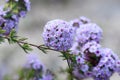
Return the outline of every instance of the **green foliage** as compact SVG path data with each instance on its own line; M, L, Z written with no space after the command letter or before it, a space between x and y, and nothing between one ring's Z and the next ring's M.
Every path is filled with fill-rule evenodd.
M27 53L29 53L27 52L32 50L31 45L26 42L23 42L28 39L26 38L22 38L18 37L15 30L13 29L10 33L8 37L5 38L7 38L9 43L11 44L16 43Z
M19 80L29 80L34 77L35 73L36 72L32 69L22 69L20 70L18 76L19 74Z
M5 33L5 29L4 31L0 26L0 34L4 34Z
M16 31L13 29L10 33L8 39L8 40L10 44L15 43L17 42L17 38Z
M19 41L19 42L27 40L29 38L21 38L17 40Z
M2 37L0 37L0 45L3 41L4 43L4 38Z
M32 51L32 49L28 43L25 43L22 45L21 46L26 53L28 53L28 51Z
M16 1L12 0L11 0L7 3L6 4L4 8L4 10L10 9L10 10L4 18L8 18L8 19L12 17L13 14L18 14L19 12L18 3Z
M1 26L0 29L0 43L4 42L4 38L2 37L1 37L4 32L5 34L5 30L2 30Z

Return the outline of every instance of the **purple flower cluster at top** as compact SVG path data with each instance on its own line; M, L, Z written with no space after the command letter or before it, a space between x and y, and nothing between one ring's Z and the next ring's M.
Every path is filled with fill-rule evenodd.
M89 24L84 24L80 26L81 27L76 30L76 34L75 38L78 43L79 41L79 43L81 46L85 44L85 43L93 40L97 42L99 42L102 37L102 31L100 27L94 23L87 23Z
M27 61L24 67L26 69L31 69L29 70L33 69L34 70L34 74L35 74L33 78L32 76L32 80L53 80L53 74L48 70L46 70L45 66L41 63L37 56L37 55L30 53L32 54L28 54L27 57Z
M73 40L73 36L74 30L70 25L69 23L63 20L57 19L55 20L50 21L45 25L43 34L42 35L46 46L47 46L56 50L61 51L66 51L72 46Z
M11 30L13 29L17 31L18 27L18 25L20 17L25 17L25 16L28 10L29 12L30 8L30 1L29 0L6 0L6 4L13 5L16 5L12 7L8 6L0 6L0 28L1 28L6 31L5 32L4 34L0 34L2 35L6 35L6 36L10 34ZM12 1L12 4L10 2ZM15 11L17 12L14 12Z
M89 40L95 40L99 42L100 38L101 40L102 35L102 31L96 24L92 23L91 23L90 19L87 18L83 16L81 17L79 18L81 19L75 19L68 22L63 20L58 19L50 21L46 24L44 28L43 35L42 35L46 46L47 46L56 50L61 51L66 51L71 48L74 41L74 37L76 41L80 41L78 42L82 45L88 41Z

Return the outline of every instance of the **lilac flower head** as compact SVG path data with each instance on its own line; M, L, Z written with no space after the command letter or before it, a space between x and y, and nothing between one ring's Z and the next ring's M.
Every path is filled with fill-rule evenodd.
M101 57L97 66L93 67L93 75L95 78L95 80L98 80L96 79L101 80L99 79L109 80L113 73L116 72L116 63L118 60L118 56L110 49L106 48L102 48L101 51Z
M100 60L101 56L100 57L101 53L100 48L101 48L100 44L96 43L95 41L91 41L91 42L86 43L81 49L82 54L79 54L83 56L82 57L85 61L85 63L89 63L89 65L87 64L89 67L93 67L97 65L98 65L98 64Z
M9 35L12 29L16 30L17 32L18 25L18 21L17 21L10 19L6 19L1 16L0 17L0 27L4 30L5 30L4 36L5 35Z
M16 16L8 18L6 17L9 11L9 9L5 10L4 9L3 5L1 8L0 6L0 25L1 29L5 30L4 36L5 35L9 35L12 29L16 30L17 32L18 20L17 18L14 17ZM14 15L14 14L13 13L13 15ZM0 33L0 35L1 35L1 34ZM3 34L2 33L2 35L3 35Z
M120 62L117 55L110 49L108 48L102 48L100 44L95 41L92 41L88 42L85 44L80 48L79 47L79 51L80 53L76 55L75 53L76 61L78 63L74 64L73 70L73 74L77 79L91 77L95 80L109 80L113 73L116 72L120 73ZM75 46L79 46L78 44Z
M89 24L84 24L80 26L81 27L76 30L76 34L75 38L77 42L78 42L82 45L89 41L93 40L97 42L99 42L102 37L102 30L97 24L91 23L87 23Z
M38 70L43 71L44 70L44 66L40 61L35 54L28 54L27 58L27 62L26 67L31 68L35 69L33 70Z
M3 30L5 30L4 36L5 35L9 35L12 29L18 30L17 29L17 25L15 21L11 20L6 20L4 24Z
M120 59L119 61L118 57L111 49L107 48L102 48L100 44L99 43L102 37L102 30L97 24L93 23L90 22L90 20L84 17L81 17L79 21L79 19L77 19L72 22L71 21L72 27L74 23L75 23L74 27L78 27L74 30L76 30L75 39L71 48L70 49L70 54L74 55L74 56L76 60L77 61L72 63L72 61L70 62L74 65L73 68L73 74L77 80L85 78L91 77L95 80L110 80L110 78L114 72L118 72L120 75ZM81 24L80 22L81 20Z
M32 54L27 54L27 61L23 68L22 73L25 77L21 79L26 79L26 75L30 75L28 79L31 80L53 80L54 76L52 72L44 67L44 66L39 60L36 54L30 53Z
M46 46L47 46L56 50L62 51L66 51L67 50L72 46L73 38L74 30L73 29L69 24L69 23L63 20L57 19L58 20L54 20L50 21L45 25L44 30L42 35Z
M98 66L102 66L106 64L108 65L106 66L108 66L114 70L115 68L116 63L115 65L116 61L118 61L118 57L111 49L107 48L102 48L101 51L101 58L99 63Z

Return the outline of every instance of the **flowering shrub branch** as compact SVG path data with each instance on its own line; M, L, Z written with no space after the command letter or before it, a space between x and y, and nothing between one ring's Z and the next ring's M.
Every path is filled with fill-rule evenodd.
M68 67L68 80L79 80L87 78L92 78L95 80L110 80L110 77L114 74L112 73L116 72L120 73L120 61L118 57L111 49L107 48L103 48L100 44L100 42L102 38L102 30L98 25L94 23L89 19L85 17L81 17L77 19L72 20L68 22L60 19L58 19L47 22L44 28L42 35L44 41L44 45L38 45L27 42L27 38L22 38L17 35L18 24L21 17L25 17L27 13L30 9L30 1L28 0L6 0L6 4L4 7L0 7L0 43L4 42L6 39L11 44L15 43L19 45L26 53L29 53L32 49L32 47L35 47L42 51L43 53L47 53L48 49L49 50L60 52L61 57L65 60L67 61ZM44 65L40 62L36 56L30 54L28 58L28 60L25 65L20 71L16 80L55 80L54 74L49 70L45 69ZM10 79L12 80L12 78L8 78Z

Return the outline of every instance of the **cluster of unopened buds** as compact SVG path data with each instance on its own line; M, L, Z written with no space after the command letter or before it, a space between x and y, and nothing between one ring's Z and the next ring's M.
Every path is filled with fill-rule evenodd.
M85 17L80 17L80 18L73 20L72 20L69 22L62 20L58 19L50 21L46 24L44 30L43 34L43 38L45 42L45 45L53 49L60 51L66 52L68 52L64 54L70 54L70 56L68 59L70 64L72 68L72 73L77 80L83 79L86 78L91 78L91 77L95 80L110 80L110 78L114 72L120 72L120 60L119 60L117 55L110 49L108 48L104 48L100 45L100 41L102 38L102 29L96 24L90 21L91 20Z
M95 23L91 22L91 20L83 16L79 18L70 21L66 21L59 19L54 20L50 21L45 25L44 30L42 34L42 36L44 40L44 45L36 45L25 42L23 41L27 40L25 38L19 39L17 37L12 31L13 29L16 33L17 32L19 20L21 17L25 17L27 12L30 10L30 1L28 0L6 0L6 5L0 7L0 41L1 43L3 38L8 39L9 42L13 42L19 44L22 49L26 52L31 50L30 46L36 47L45 53L47 49L48 50L51 50L60 52L67 62L68 63L70 76L68 77L72 77L68 80L75 80L73 79L79 80L87 78L92 78L95 80L110 80L110 77L114 74L112 73L118 72L120 75L120 61L118 57L111 49L107 48L103 48L100 43L103 33L102 29ZM26 64L23 68L21 72L22 76L20 74L17 80L54 80L53 74L49 70L45 69L44 65L38 60L36 56L30 54L28 58L28 60Z

